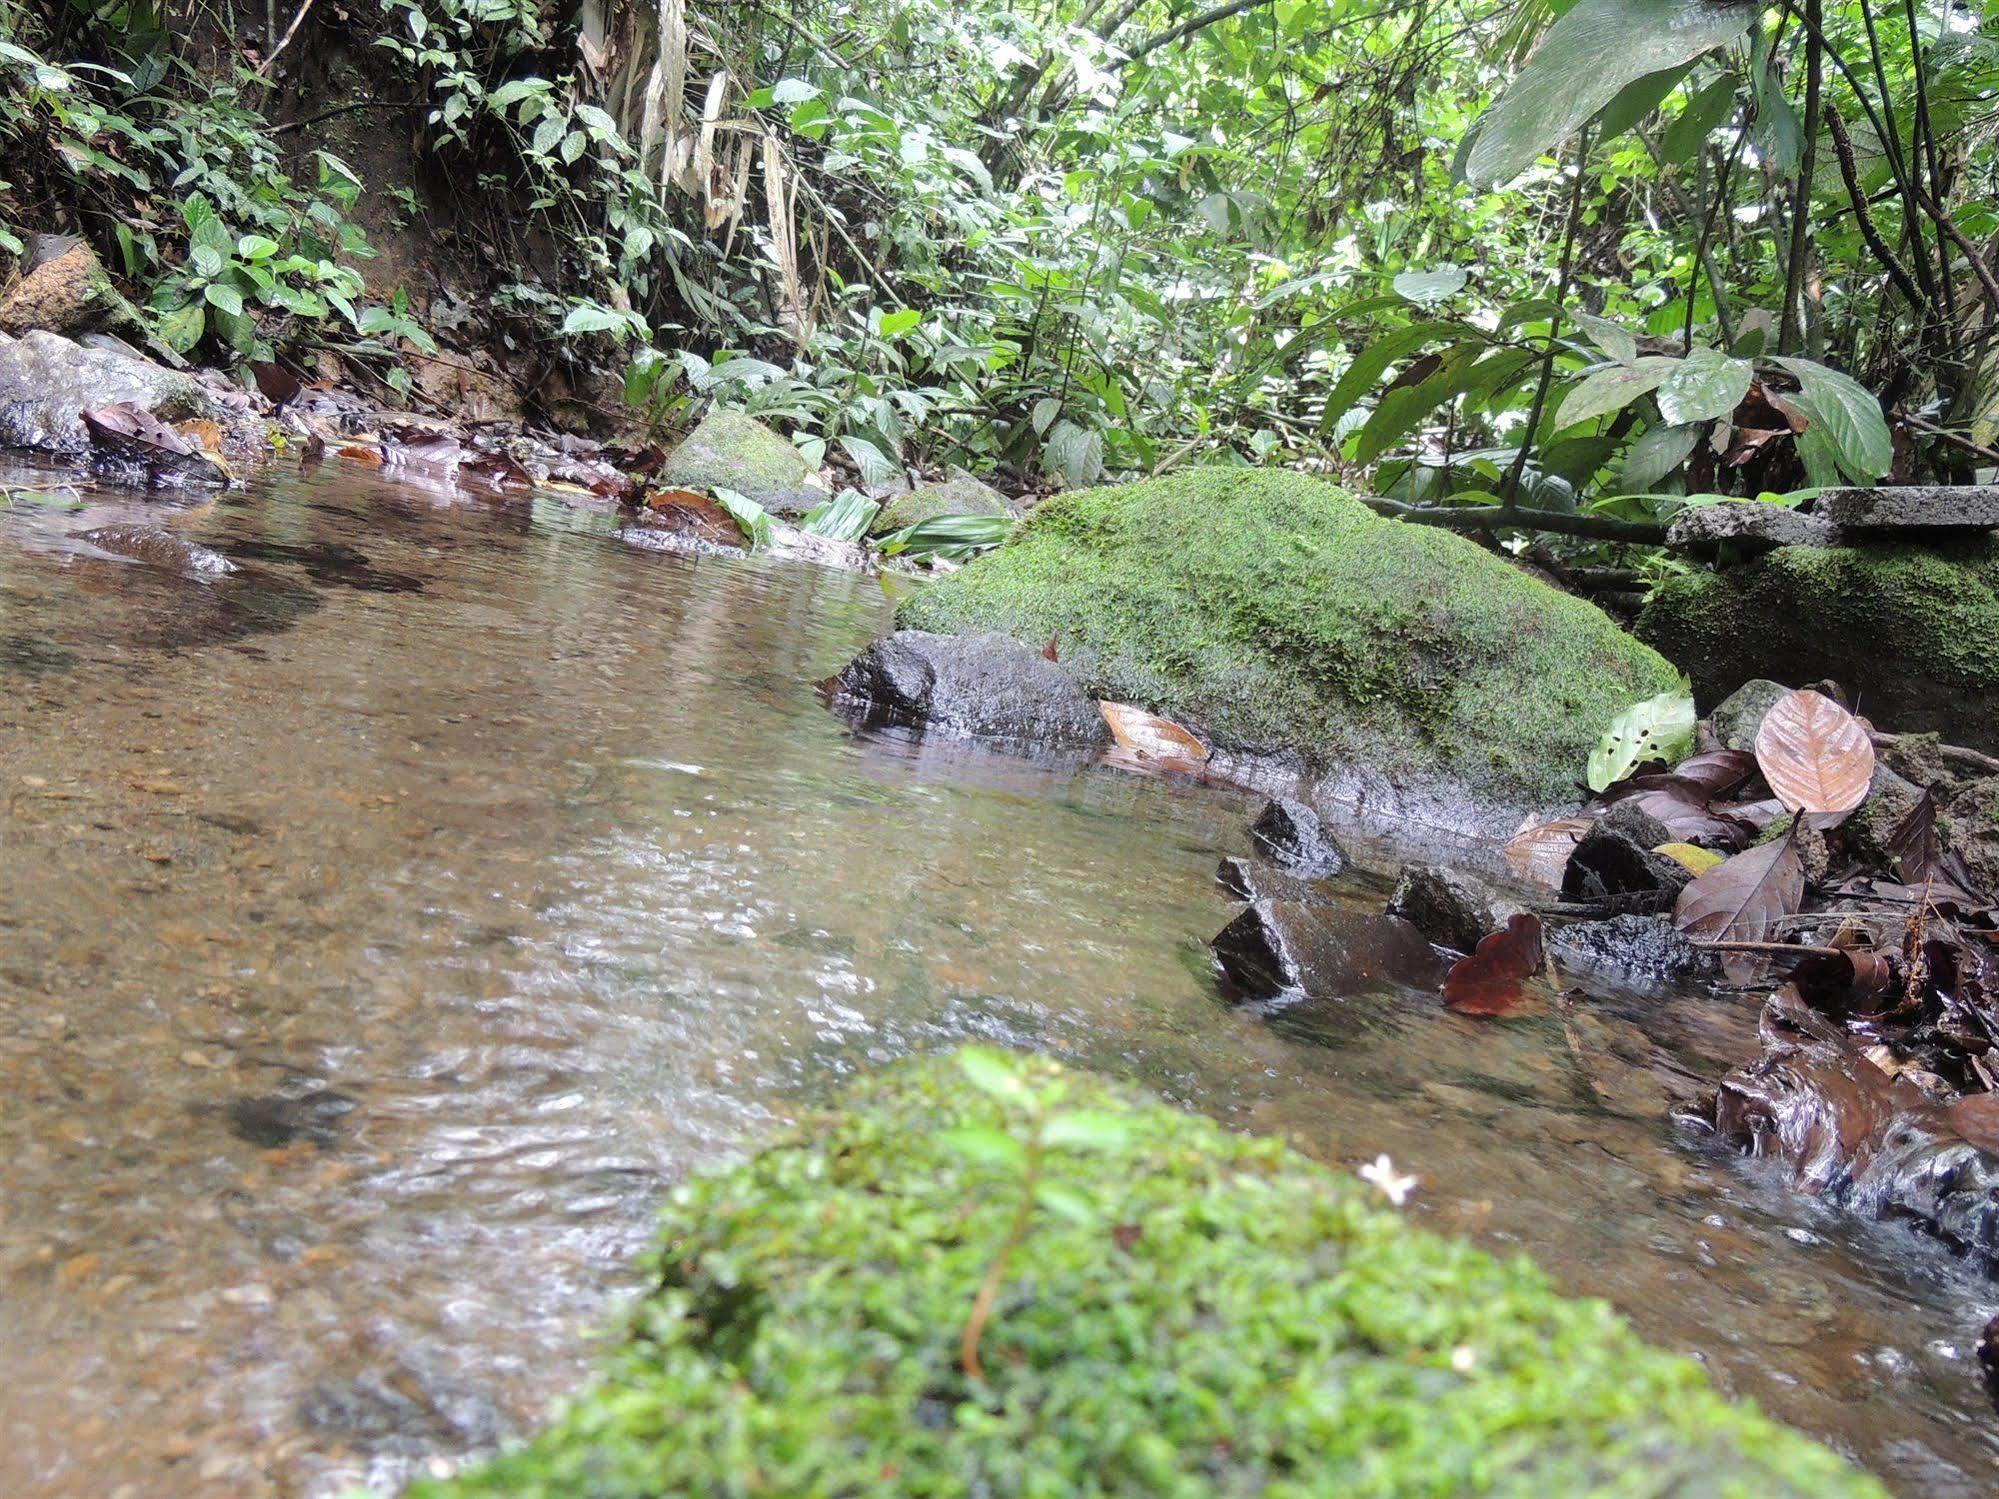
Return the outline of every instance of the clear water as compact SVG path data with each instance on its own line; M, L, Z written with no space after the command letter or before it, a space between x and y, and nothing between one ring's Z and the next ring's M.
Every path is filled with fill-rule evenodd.
M1900 1229L1860 1227L1673 1127L1673 1103L1752 1048L1747 1004L1597 995L1575 1022L1478 1023L1442 1014L1433 991L1388 971L1355 975L1351 997L1268 1018L1230 1008L1216 991L1203 944L1232 911L1211 881L1218 854L1244 851L1245 797L847 732L813 689L888 619L877 581L808 565L677 558L624 547L605 515L462 501L331 470L176 509L109 494L0 507L0 1099L0 1491L12 1496L332 1495L357 1479L385 1486L525 1426L588 1366L588 1328L612 1307L664 1187L692 1167L736 1154L855 1072L973 1038L1045 1048L1350 1165L1384 1152L1423 1178L1415 1218L1542 1261L1570 1291L1608 1296L1651 1338L1703 1358L1721 1383L1830 1441L1912 1496L1988 1491L1999 1452L1970 1345L1999 1300L1983 1277ZM129 519L165 520L244 565L234 578L205 582L97 554L71 533ZM1358 878L1355 911L1379 910L1379 889Z

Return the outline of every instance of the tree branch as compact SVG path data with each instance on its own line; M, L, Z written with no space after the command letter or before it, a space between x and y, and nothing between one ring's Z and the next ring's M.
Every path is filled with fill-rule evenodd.
M1227 0L1139 43L1118 66L1127 66L1151 53L1221 21L1271 2L1271 0Z
M1378 514L1411 523L1462 531L1511 529L1605 541L1656 545L1665 542L1667 528L1663 523L1624 520L1608 516L1511 509L1504 506L1450 507L1413 506L1381 497L1363 497L1363 502Z

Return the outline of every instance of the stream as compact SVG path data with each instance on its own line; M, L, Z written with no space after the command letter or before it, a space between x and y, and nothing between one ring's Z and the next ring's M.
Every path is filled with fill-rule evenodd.
M1906 1495L1984 1494L1999 1482L1999 1433L1971 1350L1999 1295L1983 1275L1897 1225L1865 1225L1793 1193L1773 1167L1720 1153L1670 1118L1675 1099L1753 1052L1753 1000L1594 993L1574 1023L1459 1018L1391 969L1356 971L1350 996L1260 1016L1221 998L1205 943L1234 910L1212 878L1220 854L1246 852L1251 796L846 729L814 690L890 618L880 581L807 564L675 557L625 545L607 513L426 492L337 465L310 480L280 475L195 507L95 491L0 502L0 1338L0 1492L10 1496L333 1496L355 1482L394 1485L523 1429L581 1377L665 1190L691 1168L735 1156L861 1071L972 1039L1043 1049L1351 1167L1385 1153L1423 1181L1408 1210L1419 1223L1539 1260L1569 1292L1608 1297L1652 1340L1703 1359L1723 1388L1826 1440ZM73 533L163 517L240 566L206 580L103 554ZM1379 911L1383 884L1354 876L1354 909ZM50 484L50 474L9 468L0 482Z

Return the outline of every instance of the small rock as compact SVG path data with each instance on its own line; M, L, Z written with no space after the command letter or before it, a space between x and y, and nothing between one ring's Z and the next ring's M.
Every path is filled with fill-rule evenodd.
M1258 847L1289 873L1311 878L1324 878L1340 873L1346 866L1345 856L1325 828L1317 812L1301 801L1289 798L1275 798L1268 802L1250 829L1252 838Z
M1896 858L1888 846L1892 839L1921 801L1925 789L1903 777L1886 764L1877 762L1867 799L1845 824L1844 836L1852 852L1871 870L1893 870Z
M948 478L940 482L921 485L894 499L883 507L870 527L870 535L878 537L944 515L1005 515L1009 513L1004 496L963 469L953 469Z
M238 572L237 565L217 552L161 527L137 525L114 525L77 533L78 537L105 551L152 565L200 575L218 576Z
M1693 877L1690 870L1669 856L1652 851L1673 838L1660 820L1629 803L1619 803L1591 824L1571 855L1563 880L1563 896L1569 900L1629 903L1628 897L1641 897L1645 905L1666 906Z
M1662 916L1625 914L1599 921L1571 922L1551 932L1547 945L1556 963L1565 969L1655 986L1710 972L1715 966L1713 956L1695 945Z
M1331 898L1312 881L1285 872L1262 860L1228 856L1221 859L1217 872L1217 883L1233 898L1249 902L1272 900L1309 902L1323 901Z
M1472 952L1482 937L1504 928L1511 917L1527 909L1471 877L1440 866L1412 865L1405 870L1388 901L1388 913L1404 918L1434 942L1460 952Z
M997 632L968 637L901 631L868 645L837 677L832 704L867 722L905 723L952 734L1060 749L1098 749L1110 742L1110 731L1095 701L1055 664L1012 638Z
M752 499L773 515L789 518L800 515L829 498L814 469L797 448L772 429L741 412L717 408L709 413L671 453L657 475L662 484L695 489L727 488Z
M1782 684L1765 679L1752 679L1744 683L1713 709L1710 720L1716 736L1723 747L1750 753L1754 752L1756 735L1766 714L1775 703L1791 690Z
M330 1089L317 1089L296 1097L275 1094L238 1098L227 1109L230 1131L250 1144L266 1149L283 1147L301 1138L321 1146L335 1142L341 1121L360 1105L351 1095Z
M1961 858L1979 893L1999 898L1999 775L1970 781L1953 796L1949 804L1945 830L1946 845Z
M1249 905L1212 940L1211 946L1225 975L1245 1000L1264 1001L1282 997L1343 998L1384 980L1421 988L1440 984L1448 965L1415 927L1397 917L1362 912L1331 904L1265 900Z
M31 235L21 277L0 300L0 333L16 335L39 329L59 334L72 334L128 319L130 306L115 288L93 250L81 240L70 236Z
M1864 533L1896 533L1950 531L1966 532L1999 529L1999 486L1903 486L1832 489L1819 495L1814 513L1842 528Z
M1820 547L1836 545L1840 539L1840 527L1829 520L1763 501L1727 501L1718 503L1683 506L1674 516L1667 534L1668 547L1707 558L1726 553L1747 556L1789 545Z

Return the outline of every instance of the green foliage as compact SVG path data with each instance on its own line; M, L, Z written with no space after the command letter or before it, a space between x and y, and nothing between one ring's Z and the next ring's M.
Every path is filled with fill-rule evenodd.
M959 561L1002 544L1016 523L1006 515L948 514L931 517L888 534L879 540L879 548L884 556L901 556L913 561L939 559Z
M1039 1062L978 1055L904 1070L870 1086L845 1114L815 1119L741 1166L677 1190L647 1272L652 1285L593 1386L572 1400L543 1435L452 1482L419 1481L412 1499L489 1495L638 1499L665 1494L1316 1495L1875 1495L1879 1487L1812 1443L1715 1394L1694 1362L1647 1348L1603 1303L1562 1299L1537 1270L1410 1227L1364 1185L1289 1151ZM959 1329L1021 1204L1028 1098L1059 1088L1043 1112L1039 1197L1030 1239L984 1338L982 1379L964 1371Z

